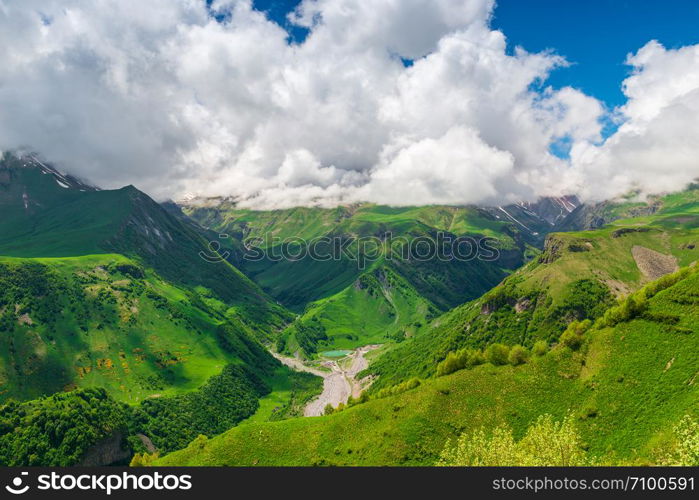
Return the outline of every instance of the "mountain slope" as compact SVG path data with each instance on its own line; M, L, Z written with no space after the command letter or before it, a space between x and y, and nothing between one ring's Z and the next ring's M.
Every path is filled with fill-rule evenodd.
M590 458L602 463L625 464L653 464L672 444L672 429L686 414L696 420L699 416L699 390L696 385L699 347L699 318L696 314L699 297L699 274L696 267L643 292L648 295L646 312L620 319L610 327L600 324L585 333L583 347L575 351L561 344L519 366L496 366L485 364L442 377L423 380L418 387L387 397L373 397L369 401L321 418L296 419L277 423L242 425L210 440L196 439L189 447L161 459L157 465L433 465L448 440L482 427L488 430L502 424L510 425L518 438L540 415L549 414L559 421L572 413Z
M418 207L396 208L363 204L331 209L305 208L271 211L240 210L229 202L219 200L208 205L184 205L183 211L203 226L225 235L232 261L283 304L300 314L300 319L281 336L279 347L287 352L312 355L320 350L354 347L371 343L404 340L437 314L478 296L496 284L537 251L531 246L541 237L521 228L515 222L473 207ZM462 258L454 254L458 242ZM552 224L539 220L547 228Z
M251 281L225 261L207 262L199 256L200 252L211 253L201 235L174 217L146 195L131 186L111 191L100 191L75 182L68 184L72 178L60 174L31 156L17 157L6 153L0 164L0 206L7 215L0 222L0 255L15 257L71 257L96 254L121 254L132 258L173 284L188 288L198 287L200 291L229 305L229 313L243 321L262 338L268 338L271 329L277 328L288 319L287 313L273 302Z
M0 290L0 442L11 451L0 457L3 465L104 463L99 446L113 447L112 459L152 445L164 452L180 447L200 433L217 434L254 414L278 381L290 382L292 374L268 353L260 342L269 340L289 321L291 315L230 264L211 253L197 228L174 216L133 186L104 192L61 173L32 156L4 155L0 163ZM47 444L72 440L70 427L52 428L46 418L85 427L88 434L76 450ZM84 421L72 419L71 408L84 408L95 416ZM99 386L100 394L89 391Z
M572 320L596 319L617 298L637 289L649 281L699 260L699 190L691 190L666 197L666 207L652 216L617 221L609 226L599 230L573 233L557 233L549 235L543 252L539 257L511 275L498 286L478 299L458 307L438 318L423 333L385 353L372 364L369 371L379 377L373 387L378 389L415 376L426 376L434 373L436 365L449 352L466 346L479 347L495 342L532 346L538 339L554 343Z

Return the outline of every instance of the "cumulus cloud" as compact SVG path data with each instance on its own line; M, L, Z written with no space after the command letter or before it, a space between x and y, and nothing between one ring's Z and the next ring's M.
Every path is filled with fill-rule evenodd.
M626 60L634 71L623 83L623 90L628 99L627 103L618 110L618 119L623 122L616 133L600 146L582 141L573 146L571 157L573 172L569 179L575 179L573 187L589 199L602 200L635 190L647 194L678 190L699 177L699 44L669 51L656 41L651 41Z
M188 193L204 196L233 196L246 206L269 207L368 201L399 205L433 203L505 203L565 191L618 194L631 187L660 188L652 179L663 166L678 163L678 175L665 176L663 187L676 187L697 172L690 159L696 143L687 124L696 124L697 52L693 47L671 52L651 43L629 59L636 71L624 84L630 102L617 113L626 120L615 135L602 144L600 120L606 110L597 100L571 88L554 89L544 85L550 72L568 63L557 54L507 50L505 34L489 28L494 0L304 0L289 19L311 31L303 43L288 44L286 31L252 8L250 0L217 0L209 9L203 0L104 0L96 3L77 0L0 1L0 149L31 147L63 168L108 188L132 183L159 198L178 198ZM573 145L570 162L548 152L552 141L567 140ZM416 60L406 68L404 59Z

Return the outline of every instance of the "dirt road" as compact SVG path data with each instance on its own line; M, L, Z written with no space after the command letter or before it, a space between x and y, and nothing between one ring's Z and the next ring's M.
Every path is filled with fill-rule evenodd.
M330 404L334 407L347 402L350 396L359 397L363 389L361 381L356 380L357 374L369 366L364 356L370 351L380 346L374 345L359 348L346 357L338 361L325 361L321 363L323 367L330 368L329 372L309 366L297 358L287 357L274 353L272 354L284 364L295 370L308 372L323 378L324 380L322 393L317 398L307 405L304 411L304 416L309 417L322 415L326 405Z

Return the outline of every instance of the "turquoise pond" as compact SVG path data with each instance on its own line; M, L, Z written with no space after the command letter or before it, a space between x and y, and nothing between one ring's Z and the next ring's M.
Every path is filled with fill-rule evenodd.
M321 356L325 357L334 358L338 358L343 357L348 355L353 351L345 350L334 350L332 351L328 351L320 353Z

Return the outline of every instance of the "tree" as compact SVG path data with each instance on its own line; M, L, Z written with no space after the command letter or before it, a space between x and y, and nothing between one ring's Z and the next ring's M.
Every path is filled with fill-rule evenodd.
M496 343L489 345L485 352L485 357L488 362L494 365L504 365L508 363L509 349L506 345Z
M532 354L535 356L540 357L545 355L548 351L548 345L546 341L541 340L536 342L532 348Z
M459 437L455 446L448 442L441 454L436 466L571 466L593 465L584 450L572 417L568 416L561 422L555 422L549 414L539 417L521 440L515 441L510 427L505 425L499 426L488 433L482 427L469 434L465 433Z
M528 351L524 347L520 345L516 345L511 348L508 359L510 365L517 366L526 363L528 359L529 355Z

